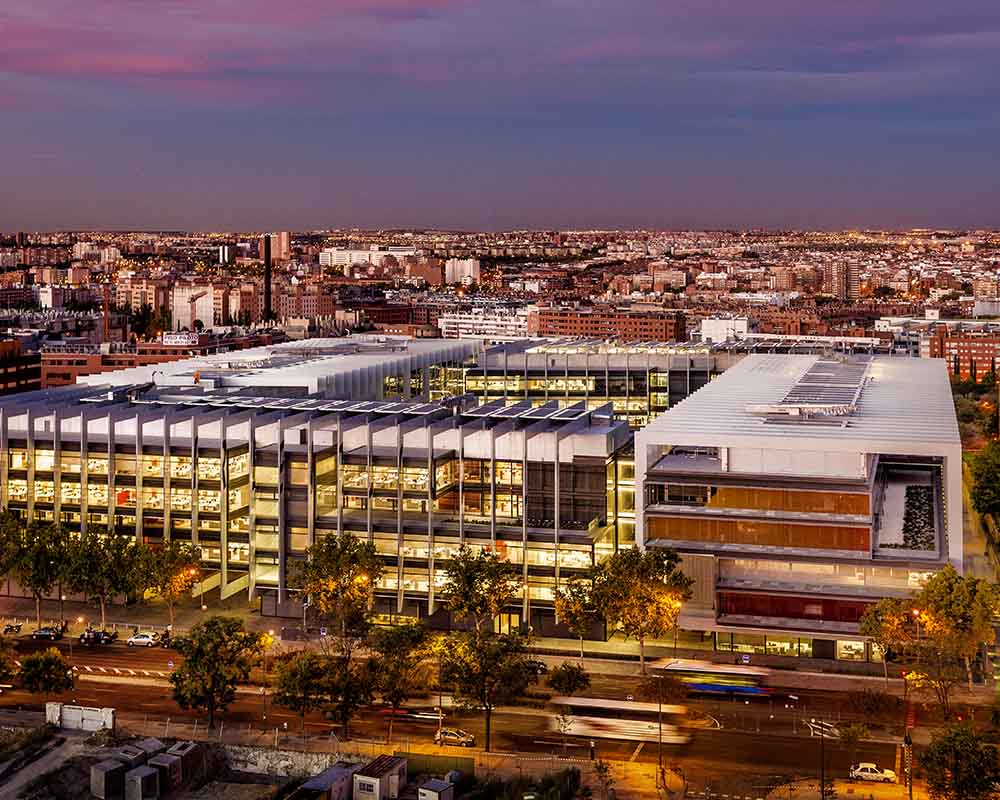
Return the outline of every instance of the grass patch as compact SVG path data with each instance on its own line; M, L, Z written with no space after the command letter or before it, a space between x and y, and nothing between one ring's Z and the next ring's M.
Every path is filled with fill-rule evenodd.
M0 743L0 762L6 762L23 752L27 754L36 750L52 739L55 735L53 727L47 726L40 727L13 734Z

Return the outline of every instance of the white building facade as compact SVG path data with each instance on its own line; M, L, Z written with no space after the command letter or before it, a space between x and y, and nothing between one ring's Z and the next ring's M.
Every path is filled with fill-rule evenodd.
M751 355L636 433L637 540L646 547L670 547L682 553L685 571L695 579L694 596L682 611L681 628L714 638L715 650L871 661L877 656L859 634L858 622L866 606L884 596L905 596L945 563L963 569L961 446L945 364L941 361L884 357L827 359L816 355Z

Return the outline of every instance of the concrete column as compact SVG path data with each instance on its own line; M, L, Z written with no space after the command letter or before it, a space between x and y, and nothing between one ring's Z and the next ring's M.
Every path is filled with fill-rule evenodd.
M427 482L427 533L428 555L428 615L433 614L435 607L435 587L434 583L435 567L435 556L434 547L435 543L433 503L434 499L435 469L433 449L433 435L431 425L426 422L426 441L428 477Z
M491 487L490 491L491 499L491 508L490 527L491 541L494 548L496 547L497 536L496 527L497 478L496 439L496 432L495 428L490 428L490 457Z
M61 423L62 415L58 405L53 412L53 456L54 460L53 469L53 475L54 493L53 498L54 520L57 524L61 524Z
M34 520L34 502L35 488L34 484L35 476L35 463L36 459L34 435L35 415L30 409L26 412L27 422L26 442L27 464L27 517L28 521Z
M88 424L89 416L86 410L82 410L80 414L81 433L80 438L80 476L81 494L80 507L81 519L80 528L81 534L85 534L87 530L89 508L88 485L89 472L88 457L89 453L88 430ZM8 498L6 493L7 481L7 467L9 460L7 449L7 426L5 413L2 427L4 457L3 472L3 484L4 490L3 503L6 508Z
M403 504L403 437L401 425L396 424L396 460L397 482L397 602L397 613L401 613L403 609L404 597L403 587L404 567L403 549L404 543L402 502Z
M558 588L560 577L559 549L560 539L561 511L561 497L560 474L561 470L560 457L560 437L558 431L554 431L555 447L555 484L554 488L555 496L554 523L553 541L554 545L554 563L555 585Z
M5 409L0 409L0 457L2 457L2 464L0 464L0 504L4 509L8 509L9 499L9 464L10 460L9 445L9 418L8 413Z
M220 472L220 594L229 582L228 573L228 542L229 510L228 483L227 440L225 419L220 422L221 432L219 456Z
M164 544L169 543L172 539L172 510L170 444L170 413L164 416L163 425L163 475L162 479L163 489Z
M318 493L315 457L314 436L314 420L310 419L306 426L307 438L307 531L309 547L313 544L315 540L317 491Z
M523 430L522 435L522 565L523 601L523 614L525 622L530 624L530 600L528 558L528 474L528 432Z
M143 528L144 501L142 493L143 481L142 471L143 451L142 418L137 412L135 419L136 428L135 443L135 490L136 494L135 521L135 538L137 543L142 542Z
M108 433L107 450L108 455L107 476L107 533L113 532L115 524L116 496L115 477L116 473L115 464L115 451L116 447L115 424L113 412L109 410L107 416Z
M459 443L458 451L459 461L459 494L458 499L459 521L459 532L460 544L465 545L464 520L464 428L459 419L458 429Z
M249 573L248 590L249 598L253 600L256 590L256 479L255 473L256 451L255 435L256 431L256 424L253 415L249 419L248 445L249 461L249 518L248 522L249 540Z
M285 505L286 489L285 429L284 419L278 419L278 444L277 448L278 468L278 539L279 575L278 598L279 604L285 602L287 591L286 587L287 549L287 518Z
M367 468L366 510L367 530L367 536L370 543L374 541L373 532L373 481L372 477L373 469L373 435L370 417L365 425L367 446L366 450Z
M199 428L197 417L193 417L191 421L192 428L191 443L191 473L190 477L191 491L191 544L196 547L200 546L198 503L198 432Z
M335 447L336 461L336 476L335 480L336 492L336 506L337 534L339 538L343 533L343 440L342 435L341 420L338 420L336 431L336 443Z

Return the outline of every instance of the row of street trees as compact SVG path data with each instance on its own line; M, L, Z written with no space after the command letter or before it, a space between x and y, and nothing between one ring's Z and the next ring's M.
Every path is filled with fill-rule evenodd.
M72 533L57 523L33 521L27 524L17 516L5 511L0 513L0 573L12 576L22 588L31 593L35 601L37 625L41 627L41 600L56 591L60 597L66 592L83 595L89 601L99 605L102 629L106 624L107 606L117 597L152 592L166 602L172 626L175 607L188 593L200 576L201 564L198 551L188 544L174 541L158 547L137 543L134 534L120 535L92 525L85 534Z
M374 590L385 564L373 545L348 534L330 535L318 540L290 575L290 586L300 591L331 632L315 647L275 657L273 702L298 713L304 728L306 715L321 710L340 724L345 735L358 710L378 697L395 712L417 694L426 694L436 682L439 693L447 688L457 705L483 713L486 749L491 747L493 714L498 706L516 701L538 677L528 656L529 637L521 630L496 630L494 622L505 608L516 605L524 589L518 568L492 551L463 548L445 565L446 578L437 595L458 628L448 634L433 634L417 622L384 628L373 625ZM643 657L647 640L665 635L675 623L682 603L689 596L691 581L679 570L677 555L668 551L641 552L635 549L618 552L590 571L586 578L571 580L559 594L558 613L582 639L597 615L639 641ZM268 636L246 631L238 620L212 618L195 627L188 638L177 643L185 662L172 676L175 700L184 707L206 709L210 721L235 698L236 687L260 664L269 645ZM554 690L568 694L585 689L590 680L580 666L567 665L553 672L550 682ZM387 736L391 738L393 713L389 714Z
M925 689L933 694L944 716L950 716L952 691L965 680L972 687L972 665L984 643L992 642L994 638L993 620L1000 607L1000 588L980 578L960 576L950 565L931 576L909 599L885 598L867 609L861 621L861 633L869 638L883 657L884 673L888 683L888 662L900 663L909 688Z
M586 577L574 577L556 593L556 616L579 638L581 659L583 655L583 641L596 619L602 620L612 629L619 629L626 637L635 639L639 643L641 672L646 675L645 648L647 641L667 636L675 628L683 602L690 598L693 581L680 570L678 554L672 550L655 548L644 551L633 548L619 551L592 567Z

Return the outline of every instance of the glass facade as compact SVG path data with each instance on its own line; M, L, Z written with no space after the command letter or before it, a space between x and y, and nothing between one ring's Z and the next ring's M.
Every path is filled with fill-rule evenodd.
M520 569L527 585L521 603L551 605L558 583L587 569L620 538L631 542L634 529L634 467L630 453L622 467L609 443L622 451L628 432L607 413L596 415L596 456L560 461L558 483L552 461L526 460L521 436L497 446L497 458L473 455L469 446L459 450L444 435L431 453L410 445L402 453L384 444L403 419L396 404L391 417L380 416L377 429L338 447L337 417L316 418L331 423L319 437L303 423L285 437L264 443L249 436L250 423L220 441L218 421L208 420L196 439L188 422L183 434L136 443L132 420L131 437L116 430L109 445L106 433L94 441L71 440L66 451L50 442L7 441L3 503L22 518L58 519L68 526L109 525L152 543L172 538L198 545L209 567L218 569L227 583L249 575L250 591L283 586L291 558L301 557L316 538L342 530L375 543L388 568L376 594L385 607L425 602L432 611L435 589L444 582L443 564L463 545L496 551ZM442 404L427 421L438 424L456 419L454 404ZM552 447L560 421L531 443ZM483 430L482 421L467 419L469 437ZM371 424L371 416L364 412L346 429ZM369 451L363 442L377 432L381 440ZM619 520L630 529L622 538L615 529ZM586 435L586 427L577 427L574 436ZM149 422L159 413L149 407Z
M647 539L738 545L753 547L775 547L824 550L841 550L870 552L870 528L864 527L812 524L800 524L753 519L723 519L688 517L648 517L645 522Z

